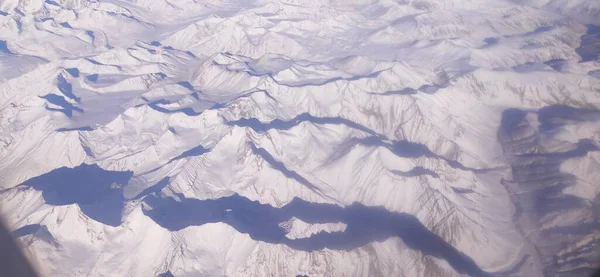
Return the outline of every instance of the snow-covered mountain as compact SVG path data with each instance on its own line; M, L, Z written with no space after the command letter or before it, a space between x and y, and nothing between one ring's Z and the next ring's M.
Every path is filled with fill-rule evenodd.
M355 0L351 1L285 0L4 0L0 2L0 212L42 276L583 276L600 266L600 4L593 0Z

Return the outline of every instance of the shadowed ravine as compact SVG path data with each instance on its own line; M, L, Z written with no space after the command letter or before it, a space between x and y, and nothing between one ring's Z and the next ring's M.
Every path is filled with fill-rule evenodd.
M268 123L264 123L255 118L244 118L226 123L227 125L244 127L248 127L257 132L265 132L272 129L283 130L289 130L303 122L309 122L315 124L331 124L344 125L351 128L359 130L374 136L382 136L365 126L344 118L338 117L315 117L308 113L303 113L290 120L286 121L276 119Z
M86 216L101 223L113 226L121 225L123 208L128 201L144 201L144 214L161 226L173 232L187 227L219 222L227 224L255 240L276 244L283 244L300 251L314 251L326 248L345 251L352 250L376 241L383 241L393 237L401 238L406 246L423 254L445 260L458 272L470 276L489 276L469 258L426 228L417 218L410 214L390 212L382 207L370 207L357 203L344 207L331 204L312 203L296 198L288 204L279 208L253 201L236 194L218 199L199 200L177 195L173 197L158 196L171 180L167 176L130 199L123 197L123 189L134 173L129 171L107 171L95 165L83 164L74 168L59 168L24 182L22 186L41 191L46 203L55 206L77 204ZM512 172L519 187L536 188L531 194L525 193L518 196L517 217L522 213L536 215L542 213L582 207L580 199L559 195L560 188L570 185L571 179L568 175L560 172L559 165L566 159L580 156L599 149L591 139L582 139L568 151L543 153L532 151L537 146L537 135L513 142L506 138L532 127L524 122L527 112L516 110L506 110L502 120L500 136L504 149L513 155ZM356 144L385 147L397 155L409 158L415 158L425 156L444 160L454 167L470 169L434 153L422 144L405 141L391 141L377 135L365 127L343 119L325 118L316 118L306 114L290 122L278 121L264 124L253 120L231 124L251 126L260 130L291 128L303 121L321 124L344 124L364 131L372 136L354 140ZM548 106L536 111L539 122L539 132L551 132L567 124L585 121L596 121L600 119L599 111L562 106ZM307 238L289 239L280 224L287 221L294 217L309 223L345 223L348 227L342 232L321 232ZM252 151L289 178L295 179L310 188L317 189L308 180L279 161L264 149L250 144ZM171 161L204 154L210 151L201 145L190 149L175 157ZM15 231L14 236L39 235L42 225L33 224ZM418 167L406 172L399 171L394 173L405 176L430 175L437 178L437 173ZM544 232L575 234L573 229L553 229ZM460 194L471 193L467 190L454 190Z
M287 121L276 119L272 121L264 123L255 118L243 118L238 120L225 122L227 125L251 128L256 132L265 132L272 129L281 130L289 130L299 125L303 122L307 122L318 125L332 124L337 125L344 125L350 128L363 131L371 136L355 139L354 142L360 144L368 146L384 147L388 149L396 155L402 157L410 158L427 157L439 159L445 161L450 167L466 171L481 172L492 170L487 168L481 169L468 167L459 162L437 154L432 151L424 144L402 140L390 140L386 137L365 126L344 118L338 117L316 117L307 113L303 113Z
M391 212L381 207L369 207L358 203L345 207L329 204L312 203L297 198L281 208L277 208L256 202L235 194L231 196L218 199L201 200L188 198L178 194L178 199L156 196L169 183L169 177L164 179L138 194L133 200L143 199L144 214L161 226L172 231L180 230L189 226L197 226L209 223L222 222L231 226L240 232L248 234L255 240L278 244L284 244L299 251L312 251L327 248L337 250L351 250L376 241L383 241L392 237L400 237L406 246L427 255L446 260L456 271L471 276L488 276L472 260L426 228L417 218L409 214ZM77 204L85 215L99 222L113 226L121 225L123 208L128 200L123 195L123 188L132 176L132 171L107 171L95 165L83 164L74 168L62 167L24 182L21 186L41 191L46 204L57 206ZM329 223L342 222L348 225L345 231L332 233L322 232L307 238L291 240L286 237L286 231L278 225L294 217L309 223ZM14 236L21 236L32 234L37 235L40 225L35 224L15 231Z
M596 110L559 105L545 106L536 111L525 111L517 109L504 110L498 134L498 139L504 149L504 154L511 166L511 179L503 179L502 184L509 190L515 209L514 219L517 229L523 234L536 234L526 238L531 246L531 256L527 255L537 266L544 276L560 276L553 273L561 272L561 276L590 276L598 266L600 255L598 251L598 229L600 216L599 209L595 208L600 202L598 198L591 201L566 192L568 188L577 187L579 181L575 175L563 171L562 164L573 158L583 158L591 152L600 150L593 138L581 138L576 142L569 145L566 150L557 151L546 147L544 140L560 141L560 137L555 138L565 126L600 121L600 111ZM575 217L567 219L561 215L574 212L590 215L581 218ZM515 266L516 270L528 263L521 263ZM527 116L537 116L537 123Z
M296 198L288 204L280 208L262 204L235 194L231 196L217 199L202 200L186 198L182 195L177 195L179 199L149 195L144 200L145 206L144 213L160 225L172 231L180 230L189 226L198 226L209 223L224 222L242 233L249 234L252 239L271 243L284 244L296 250L311 251L327 248L337 250L352 250L375 241L383 241L392 237L399 237L410 248L427 255L446 260L456 271L471 276L487 276L488 274L478 267L471 259L431 232L414 216L403 213L393 213L381 207L369 207L358 203L345 207L329 204L312 203ZM348 225L344 232L321 232L308 238L290 239L286 237L286 231L278 225L294 217L308 223L325 223L342 222Z

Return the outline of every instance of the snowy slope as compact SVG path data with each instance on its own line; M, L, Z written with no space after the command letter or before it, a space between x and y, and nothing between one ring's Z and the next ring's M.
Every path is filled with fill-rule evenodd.
M0 211L43 276L238 276L580 276L599 266L599 249L600 91L600 4L595 1L530 0L319 1L313 0L200 1L180 0L7 0L0 2Z

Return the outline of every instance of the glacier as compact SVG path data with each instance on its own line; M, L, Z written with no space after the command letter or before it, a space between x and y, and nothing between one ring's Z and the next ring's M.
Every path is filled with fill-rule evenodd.
M5 0L0 2L0 214L40 276L562 276L587 276L600 265L600 2L591 0L208 0Z

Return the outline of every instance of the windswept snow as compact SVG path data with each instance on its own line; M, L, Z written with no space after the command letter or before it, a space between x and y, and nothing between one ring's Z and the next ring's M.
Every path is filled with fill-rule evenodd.
M0 212L43 276L571 276L582 276L599 266L600 147L600 2L589 0L425 0L421 1L213 0L7 0L0 2Z

